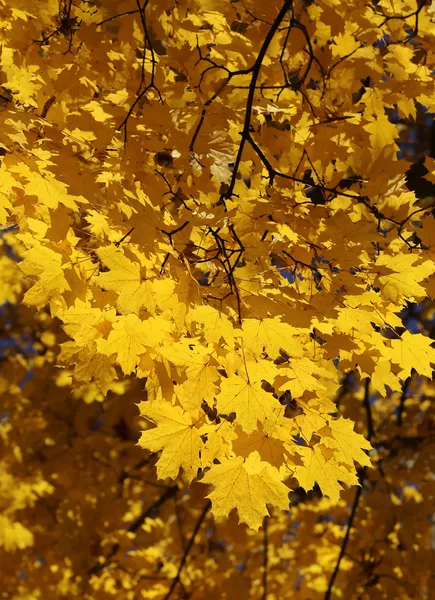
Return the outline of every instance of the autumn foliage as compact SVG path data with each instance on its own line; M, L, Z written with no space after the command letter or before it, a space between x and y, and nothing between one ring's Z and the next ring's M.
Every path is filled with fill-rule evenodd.
M0 341L0 584L3 598L18 600L186 599L433 599L434 529L434 365L435 222L433 198L421 197L406 184L410 163L400 156L400 130L423 113L435 113L435 6L423 0L293 0L0 0ZM426 180L435 183L435 159L426 156ZM408 326L409 310L417 306L417 318Z

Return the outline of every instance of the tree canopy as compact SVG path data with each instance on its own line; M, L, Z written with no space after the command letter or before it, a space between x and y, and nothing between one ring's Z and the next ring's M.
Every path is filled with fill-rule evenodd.
M15 600L180 598L333 599L432 598L434 549L434 387L435 202L426 192L435 182L435 158L424 157L424 197L407 183L411 163L402 156L400 136L421 115L435 113L435 7L424 0L349 0L269 0L0 0L0 270L1 338L0 577L4 597Z

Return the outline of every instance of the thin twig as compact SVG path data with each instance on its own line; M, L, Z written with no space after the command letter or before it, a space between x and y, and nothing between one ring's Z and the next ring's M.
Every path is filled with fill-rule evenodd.
M263 587L263 591L262 600L267 600L267 588L268 566L268 520L267 516L264 520L263 531Z
M327 590L325 594L325 600L330 600L335 581L340 569L341 562L346 552L346 549L350 538L350 534L352 529L355 516L362 493L367 471L367 467L364 467L361 472L360 479L360 485L357 489L353 503L346 531L335 567L330 579ZM367 417L367 427L368 433L367 435L369 442L374 434L372 415L369 399L369 392L370 380L368 377L365 382L365 389L363 403L366 409Z
M286 0L283 5L267 34L261 47L253 67L246 105L245 117L243 129L241 133L241 139L235 161L232 176L227 190L221 196L220 203L232 197L245 145L249 135L255 94L257 87L257 83L262 64L268 49L278 29L292 5L292 0Z
M141 527L147 518L151 516L152 513L163 505L167 500L175 495L178 489L178 486L172 486L165 491L153 504L145 509L130 525L126 530L128 532L135 532ZM104 558L102 562L98 561L93 566L88 569L88 576L91 576L100 572L110 561L120 548L120 543L115 543L108 554Z
M397 415L397 424L399 427L402 426L404 408L405 406L405 402L408 389L410 384L411 379L412 378L408 377L403 384L399 407Z
M366 411L366 415L367 435L368 440L371 441L375 433L374 428L370 402L370 395L369 390L370 382L370 378L367 377L365 380L365 389L363 401L363 404Z
M123 16L131 15L136 14L140 12L137 8L136 10L132 10L117 14L107 18L95 24L96 27L100 26L115 19L119 18Z
M164 598L164 600L169 600L169 599L177 584L180 583L180 576L182 571L184 567L188 556L194 544L195 538L198 533L204 519L207 513L211 507L211 503L208 499L199 517L191 536L180 561L179 567L176 575L172 581L171 587L168 592Z

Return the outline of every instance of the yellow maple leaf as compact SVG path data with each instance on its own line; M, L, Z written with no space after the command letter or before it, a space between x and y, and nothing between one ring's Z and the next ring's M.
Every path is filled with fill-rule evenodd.
M75 380L81 383L88 384L93 380L99 390L101 390L105 395L117 379L117 375L114 366L108 357L100 353L95 342L90 341L84 346L80 346L73 342L67 342L61 345L61 352L58 358L59 364L67 366L75 365L73 374Z
M152 318L143 321L133 314L129 314L118 318L113 324L113 328L107 339L97 339L97 345L98 351L107 356L117 354L117 361L126 375L134 371L138 363L139 357L147 352L147 348L154 348L169 338L169 333L171 330L171 324L166 320L160 317Z
M196 408L200 408L202 401L213 402L213 398L217 391L217 387L213 384L219 380L219 374L216 366L204 365L203 367L187 372L188 379L175 387L175 393L181 404L185 410L192 410Z
M246 433L252 433L257 427L257 422L273 418L274 414L274 408L277 404L277 400L263 389L260 382L255 382L247 381L243 378L237 375L233 375L230 377L222 380L219 394L216 399L218 407L220 413L227 414L235 412L237 421Z
M161 455L157 463L157 472L159 479L171 478L175 479L182 467L189 482L196 476L201 464L200 453L204 446L199 431L195 426L191 415L178 406L174 406L165 401L156 401L154 402L143 402L138 405L142 415L154 422L158 426L143 432L139 440L139 445L153 452L161 451Z
M435 272L435 266L433 261L426 261L421 264L414 264L421 258L417 255L401 253L395 256L391 256L383 254L376 260L376 266L384 267L378 276L379 281L382 285L382 295L390 299L394 302L400 300L404 297L411 301L420 299L426 297L426 289L419 283Z
M265 351L270 358L276 358L282 349L288 354L293 357L301 357L303 354L303 343L300 336L302 330L293 327L277 318L266 319L245 319L243 323L243 338L245 346L258 357Z
M222 337L227 343L232 342L235 332L234 327L229 319L221 312L210 306L197 306L199 307L190 308L186 320L190 324L193 322L201 323L203 326L203 334L209 343L218 342Z
M373 446L361 435L354 431L354 422L349 419L341 417L337 419L330 419L327 425L317 431L318 434L322 436L322 444L325 446L334 450L334 459L349 466L353 467L353 461L357 461L362 466L371 466L371 462L369 456L362 450L371 450Z
M431 364L435 364L435 350L431 345L434 341L421 333L413 334L407 330L403 332L400 339L391 340L391 348L384 348L382 351L383 355L394 363L399 365L402 369L398 375L403 381L410 375L413 368L421 375L432 378L432 369Z
M205 436L205 446L201 452L201 458L202 468L209 467L213 465L216 459L222 462L222 459L233 457L233 441L237 436L234 429L233 424L223 419L219 424L214 423L205 423L200 429L200 434Z
M31 288L26 293L23 300L26 304L40 308L46 305L52 297L71 289L65 277L62 265L62 255L44 246L39 246L31 249L26 253L24 261L19 264L20 268L25 275L36 276L37 280Z
M335 377L317 361L305 357L290 359L288 367L284 367L279 370L279 375L286 377L286 382L279 387L280 391L290 390L293 397L301 397L307 391L324 391L326 388L326 384Z
M198 373L208 364L210 357L210 349L200 343L199 339L191 338L186 338L162 347L159 351L160 355L178 367L185 368L188 374L193 377Z
M13 260L7 256L0 256L0 306L5 304L7 302L12 304L17 302L22 290L21 282L22 278L22 274L19 270L15 260ZM0 240L0 249L2 249L2 243Z
M297 435L298 430L293 419L284 418L285 407L279 404L274 410L274 417L265 421L260 423L257 429L249 435L244 432L240 426L235 427L236 438L232 444L233 450L237 455L247 457L252 451L258 451L263 460L278 468L286 461L288 452L283 443L292 444L292 436Z
M344 57L355 52L359 48L361 44L354 37L351 33L347 31L343 34L339 34L335 36L335 43L332 49L333 56Z
M98 274L97 282L103 289L115 291L118 295L117 304L118 309L124 314L132 313L139 314L140 308L145 307L152 315L155 311L156 305L151 281L145 278L144 270L139 264L128 259L121 250L117 249L114 245L110 245L98 249L97 254L110 271Z
M389 121L388 117L384 114L382 114L369 119L369 123L362 128L368 132L369 132L372 149L374 158L379 157L387 146L391 146L396 147L394 140L399 137L399 133L395 125Z
M401 391L401 383L398 377L391 370L391 360L379 360L377 363L375 368L371 377L371 385L373 389L379 392L384 398L387 394L385 385L387 385L394 391Z
M358 480L354 472L349 471L346 467L339 464L332 455L332 452L322 444L317 444L313 447L308 447L302 446L298 447L298 453L302 459L303 465L297 465L291 468L294 476L302 487L307 491L312 489L317 482L323 494L331 498L334 502L338 502L342 488L340 482L350 485L358 485Z
M426 179L432 183L435 183L435 159L431 157L426 156L425 159L425 166L428 171L428 172L425 176L424 174L425 179Z
M84 344L90 341L103 336L102 332L98 327L104 325L105 321L114 321L117 312L113 309L108 311L104 311L98 308L93 307L78 298L74 305L65 310L61 310L55 315L63 321L65 330L68 335L75 340L77 344Z
M98 122L104 122L109 119L113 118L111 114L104 111L104 110L100 103L96 102L97 101L92 100L82 107L85 110L90 112L94 119Z
M289 490L282 481L278 469L266 462L261 460L258 451L253 451L246 460L240 457L223 460L220 465L213 465L200 482L207 484L212 484L215 488L208 496L212 503L212 511L216 518L228 516L232 509L237 509L240 522L245 523L252 529L258 530L262 523L264 517L269 515L267 505L283 510L288 509L288 496Z
M334 325L334 329L341 332L355 334L359 333L372 334L373 332L373 328L372 323L380 326L384 326L384 321L378 312L372 307L358 307L344 306L338 308L338 315L336 320L330 320Z
M323 428L327 422L327 418L324 416L314 411L309 411L305 413L297 416L296 416L294 420L300 431L300 435L305 439L309 444L313 433L317 432Z
M8 171L3 162L0 166L0 225L4 225L6 224L10 214L13 210L13 205L11 201L13 195L11 191L13 186L18 187L22 187Z

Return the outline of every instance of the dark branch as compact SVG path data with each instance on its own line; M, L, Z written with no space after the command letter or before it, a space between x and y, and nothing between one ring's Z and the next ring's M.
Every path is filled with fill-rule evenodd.
M409 376L405 381L402 387L402 391L400 399L400 402L397 415L397 424L399 427L402 426L404 408L405 406L405 402L408 389L410 384L411 379Z
M375 433L372 414L370 402L370 395L369 390L370 382L370 378L367 377L365 380L365 389L363 403L364 407L366 411L367 436L367 437L370 442Z
M161 496L150 506L145 509L130 525L126 530L128 532L135 532L140 528L148 517L149 517L169 499L175 495L178 489L178 486L174 486L166 489L165 493ZM115 543L108 554L104 558L102 562L99 561L89 568L88 573L89 577L98 573L109 564L111 560L118 551L120 547L120 543Z
M156 92L160 102L163 103L163 99L160 92L155 83L155 75L157 62L154 49L147 26L146 13L146 9L149 3L149 0L145 0L143 6L140 5L140 0L135 0L138 8L135 12L139 13L144 39L143 46L144 44L140 80L136 93L136 97L121 124L117 128L117 132L124 128L124 147L127 140L127 124L129 119L138 103L145 97L148 92L152 89ZM149 83L145 86L145 68L146 52L148 48L151 54L151 74Z
M232 197L245 145L250 132L252 114L255 92L257 87L257 83L262 64L268 49L278 29L292 5L292 0L286 0L268 32L262 45L252 69L252 74L247 98L244 125L241 134L241 139L235 161L232 176L227 190L221 195L220 202L224 203L225 199L229 199Z
M264 518L263 533L263 591L262 600L267 600L267 594L268 596L267 588L268 566L268 517Z
M346 553L346 549L349 541L352 528L358 506L362 493L367 471L367 467L365 467L361 470L360 479L360 485L357 489L349 518L347 527L335 568L331 576L325 596L325 600L330 600L334 584L340 569L341 562ZM365 382L365 388L363 404L367 412L367 426L368 434L367 436L370 442L373 432L373 423L369 399L369 391L370 381L368 377Z
M96 24L97 27L102 25L106 23L121 17L124 16L131 15L139 13L139 10L133 10L129 11L125 11L127 12L117 14L107 18Z
M169 600L169 599L178 583L181 583L180 578L182 571L184 567L189 554L194 544L196 536L198 533L204 519L207 513L211 507L211 503L208 499L199 517L191 536L180 561L177 573L173 580L170 588L168 592L164 598L164 600Z

